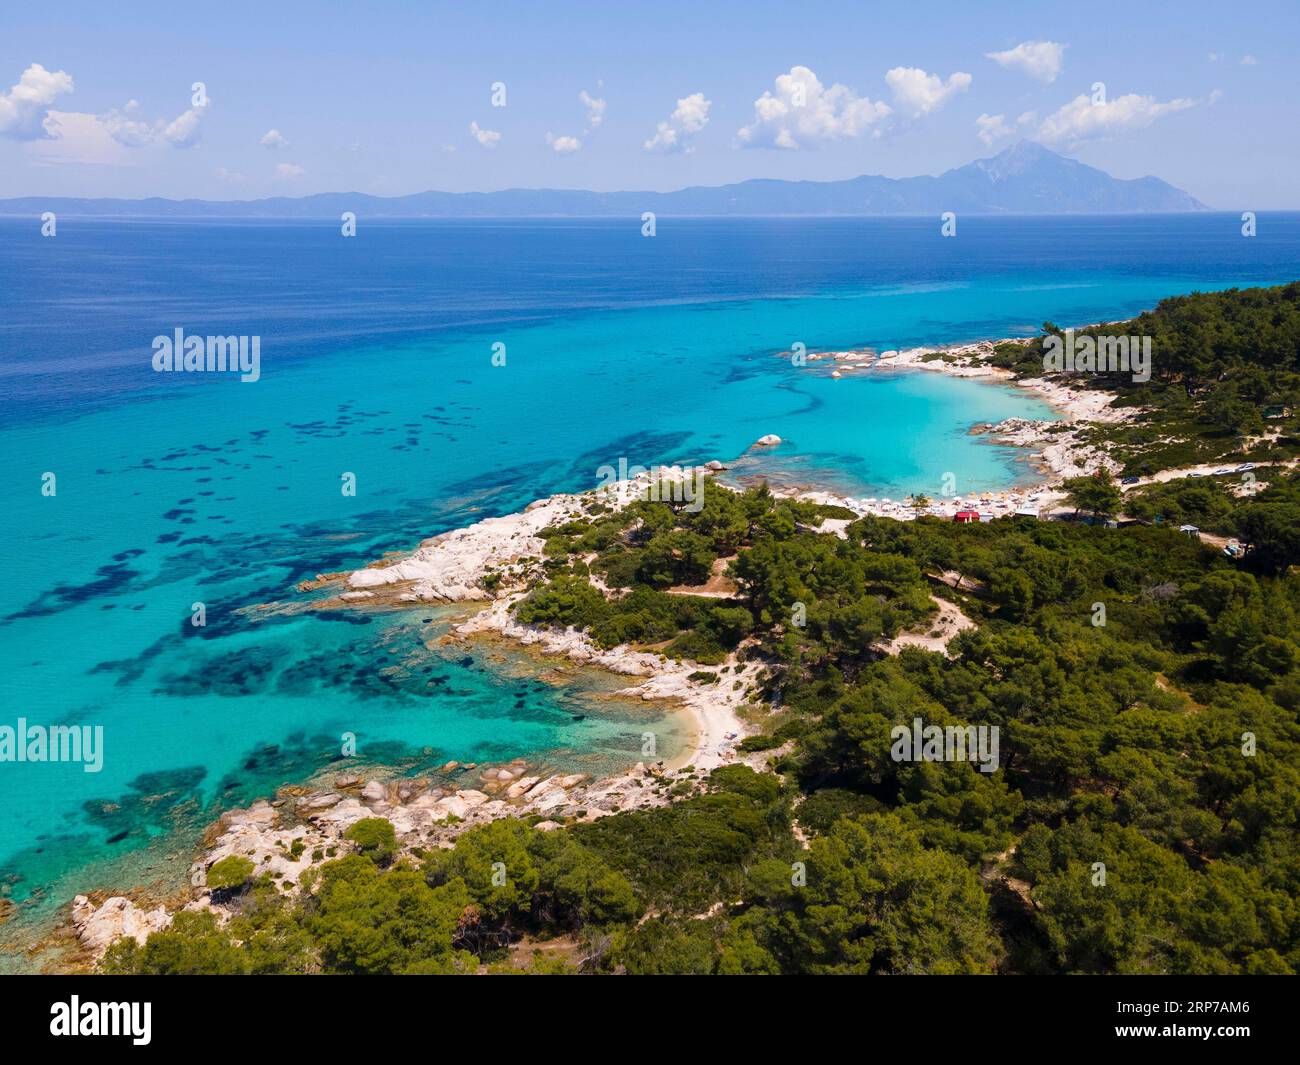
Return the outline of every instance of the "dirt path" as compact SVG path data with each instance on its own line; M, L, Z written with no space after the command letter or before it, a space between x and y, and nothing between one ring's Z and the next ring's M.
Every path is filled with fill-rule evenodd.
M947 600L931 597L938 608L938 615L926 622L923 631L901 632L890 641L878 641L875 646L888 654L897 654L906 647L916 647L933 652L946 654L949 642L961 632L975 627L975 623L963 613L957 605Z
M669 594L686 595L711 598L726 599L735 597L739 591L737 584L730 578L725 575L726 568L737 556L733 556L725 558L719 558L714 561L709 579L703 584L694 586L679 585L665 589Z

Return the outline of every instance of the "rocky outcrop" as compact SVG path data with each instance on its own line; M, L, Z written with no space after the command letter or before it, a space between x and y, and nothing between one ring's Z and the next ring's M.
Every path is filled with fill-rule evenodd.
M662 764L638 764L624 773L594 781L582 773L561 773L520 760L494 766L446 762L434 779L365 779L356 773L334 774L332 787L322 778L309 788L285 788L276 799L225 813L209 832L207 849L191 867L192 900L184 908L209 910L224 922L241 906L241 892L210 892L206 877L214 864L234 855L252 862L254 878L266 878L286 895L297 894L311 869L354 850L346 832L361 819L379 817L392 823L401 850L416 854L451 845L463 831L505 817L531 818L547 830L628 810L661 806L703 787L702 771L734 758L736 741L746 730L737 711L752 692L761 665L731 656L714 674L727 683L704 683L699 676L715 670L628 648L598 649L583 632L535 629L516 622L511 612L531 567L540 565L544 529L576 519L598 504L600 513L630 503L652 478L684 474L680 467L663 468L580 496L557 496L534 503L520 513L486 520L426 542L409 558L351 573L347 582L355 592L382 588L387 599L495 600L458 629L455 639L477 632L497 632L554 653L639 678L640 683L620 693L646 700L674 700L692 711L699 725L699 739L690 754L691 770L670 771ZM114 939L126 934L142 939L171 920L164 909L145 914L124 898L97 918L83 905L78 933L98 954ZM477 787L465 787L467 775L477 770Z
M483 600L501 596L522 586L541 561L544 543L540 535L545 529L584 517L594 504L617 510L634 500L656 479L678 480L692 476L692 468L661 466L625 481L618 481L580 495L562 494L535 501L518 513L489 518L425 541L413 554L394 563L376 565L351 573L346 580L351 591L340 594L340 601L353 598L352 593L391 586L404 589L395 598L404 601L455 602Z
M210 911L223 923L242 905L238 894L212 893L206 886L207 871L216 863L235 854L252 862L255 876L267 875L285 896L297 893L308 870L353 851L346 830L363 818L382 817L391 823L403 851L448 847L467 829L504 817L540 817L548 830L559 827L563 820L593 819L625 809L667 804L674 777L640 763L625 774L593 782L583 773L550 773L518 761L484 770L480 789L409 780L369 781L360 796L329 791L310 792L290 801L262 802L224 813L209 834L209 847L191 866L192 898L183 909ZM173 916L162 906L146 912L126 897L111 897L97 907L87 896L78 896L72 907L72 923L78 938L97 960L111 943L127 935L143 943L149 934L169 927Z
M168 928L173 918L162 906L150 911L141 910L131 899L120 896L110 897L97 907L86 895L77 895L72 904L71 919L78 938L97 960L112 943L124 937L130 937L142 945L150 934Z
M520 513L487 519L426 541L411 556L391 565L376 566L354 572L348 578L348 586L355 591L409 582L409 597L414 600L450 602L480 600L491 597L483 579L490 573L505 573L521 562L539 558L545 544L538 534L549 526L577 518L588 501L581 496L561 495L536 502Z

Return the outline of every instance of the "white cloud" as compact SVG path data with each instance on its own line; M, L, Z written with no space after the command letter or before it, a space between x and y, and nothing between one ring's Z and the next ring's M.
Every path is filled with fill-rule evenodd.
M576 137L564 135L556 137L549 130L546 135L546 142L556 153L567 154L579 151L583 144Z
M606 99L593 97L585 89L579 92L579 98L587 112L587 128L589 132L602 124L606 107Z
M469 128L472 135L479 144L484 147L489 148L495 147L497 143L501 140L501 133L496 131L485 129L479 126L476 121L471 121Z
M115 108L96 118L109 136L123 146L132 148L145 146L153 142L159 132L159 125L135 117L140 106L136 100L130 100L122 109Z
M935 74L929 74L921 68L896 67L886 73L885 80L890 87L896 102L903 111L915 117L937 111L950 97L969 88L973 78L969 73L955 72L945 81Z
M1037 112L1033 110L1028 110L1017 117L1017 125L1025 125L1033 123L1037 120Z
M836 83L827 90L807 66L793 66L788 74L779 75L775 80L775 92L767 91L755 101L754 120L737 132L738 140L743 147L768 147L794 150L824 142L854 137L887 118L893 111L887 104L857 96L849 87Z
M668 119L657 124L655 135L644 143L645 150L669 153L688 153L693 151L692 139L709 121L708 114L711 104L701 91L677 100L677 106Z
M24 147L37 165L98 165L110 166L129 165L132 161L132 154L117 140L112 137L98 116L77 112L50 111L44 122L50 139L31 141Z
M18 82L6 93L0 95L0 134L13 139L27 141L49 139L57 135L45 125L50 106L58 96L74 91L73 78L64 71L50 72L38 63L33 63L22 73Z
M976 120L977 135L984 144L990 146L997 140L1014 135L1015 129L1005 121L1005 116L1001 114L993 115L981 113Z
M200 131L199 125L203 109L191 108L170 122L161 118L151 122L137 117L139 106L137 101L131 100L122 109L115 108L99 116L90 116L100 123L109 136L123 146L130 148L141 148L163 140L177 147L190 147L198 142Z
M1246 66L1254 66L1258 65L1258 59L1253 55L1247 54L1242 57L1240 61L1241 65Z
M274 177L281 179L292 179L302 176L305 172L301 166L290 163L279 163L274 170Z
M1208 55L1208 60L1213 63L1221 61L1223 57L1223 53L1219 52L1210 52Z
M1216 88L1211 91L1207 100L1207 104L1211 106L1215 105L1223 96L1223 90Z
M289 142L278 129L272 128L265 133L259 140L260 145L272 150L278 150L289 146Z
M101 165L120 165L129 161L122 149L138 149L164 142L179 148L191 147L199 141L203 108L192 107L170 121L162 117L151 121L140 117L140 105L135 99L101 114L49 110L48 103L60 94L72 91L72 79L62 71L52 74L36 63L24 73L18 86L0 98L0 134L32 142L28 149L37 163L67 163Z
M164 127L161 134L162 138L176 147L184 148L193 146L200 138L200 119L205 108L190 108Z
M44 163L69 163L103 165L124 165L132 162L131 156L138 150L157 144L169 143L178 148L190 147L198 141L201 109L189 109L171 122L161 119L152 122L136 117L138 105L134 100L100 115L77 112L50 111L45 123L52 139L33 142L29 147L36 161Z
M1156 101L1154 97L1129 94L1095 105L1087 94L1081 94L1044 120L1037 134L1038 139L1050 143L1076 142L1124 131L1145 128L1162 116L1195 107L1195 100L1178 98L1162 103Z
M1063 65L1063 55L1066 45L1049 41L1028 41L1002 52L985 53L986 58L992 59L1003 67L1017 69L1032 77L1045 83L1053 82L1060 73Z

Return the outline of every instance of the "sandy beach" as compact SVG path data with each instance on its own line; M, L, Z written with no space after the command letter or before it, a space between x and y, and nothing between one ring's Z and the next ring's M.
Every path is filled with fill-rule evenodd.
M549 653L620 674L647 678L615 694L647 700L671 700L690 715L696 733L694 742L665 763L668 768L692 767L707 770L735 759L735 742L753 730L740 716L740 709L754 689L762 666L753 662L743 662L735 652L718 666L705 666L686 660L678 661L653 652L638 651L624 645L609 649L598 648L586 634L573 629L557 630L525 625L517 621L511 612L521 593L499 599L456 628L456 635L466 638L489 631ZM691 674L718 676L714 683L691 680Z
M643 680L617 693L643 700L671 700L692 716L697 736L695 742L672 759L672 767L687 765L708 769L733 759L735 742L753 729L739 717L739 708L751 694L760 666L739 661L735 654L719 666L704 666L625 646L602 650L583 632L535 627L517 622L512 611L541 567L544 542L538 534L547 527L584 517L595 504L620 510L650 483L652 475L679 479L693 472L679 467L660 467L629 482L620 482L582 494L563 494L536 501L518 513L490 518L426 541L409 557L393 562L388 560L347 575L347 590L336 598L350 604L485 602L484 607L454 629L455 638L466 639L486 633L510 639L543 652ZM713 683L690 679L691 673L717 675L720 679ZM490 597L484 586L489 573L498 578Z
M873 353L869 351L836 351L808 354L807 361L833 360L837 373L900 370L924 370L944 373L957 377L990 379L1028 390L1046 401L1061 413L1065 421L1091 421L1114 422L1128 420L1134 416L1132 410L1117 410L1112 407L1115 396L1107 392L1077 387L1059 379L1035 378L1018 379L1010 371L985 364L1000 343L1025 343L1012 337L996 341L984 341L940 347L922 347Z
M983 379L1025 390L1049 404L1061 417L1054 419L1035 420L1016 418L972 427L972 433L985 434L996 443L1026 449L1028 461L1043 474L1044 482L1035 486L933 500L919 511L907 500L834 496L811 489L807 497L847 507L860 515L871 514L905 520L921 515L950 518L960 510L973 510L984 520L1020 513L1037 515L1051 512L1062 503L1061 481L1106 470L1116 474L1120 465L1097 448L1080 441L1079 430L1089 423L1127 422L1138 415L1134 408L1114 409L1115 395L1101 390L1083 388L1062 379L1016 378L1010 371L986 364L999 343L1024 343L1009 339L945 346L882 351L829 351L807 354L808 363L826 362L833 378L874 373L929 371L962 378Z

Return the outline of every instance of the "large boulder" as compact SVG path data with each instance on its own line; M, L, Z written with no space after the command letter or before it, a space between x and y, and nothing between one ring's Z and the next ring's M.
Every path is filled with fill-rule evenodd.
M173 919L162 906L150 911L141 910L131 899L119 896L110 897L98 908L84 895L77 895L72 904L71 919L78 938L98 959L113 942L128 935L142 946L150 934L168 927Z

